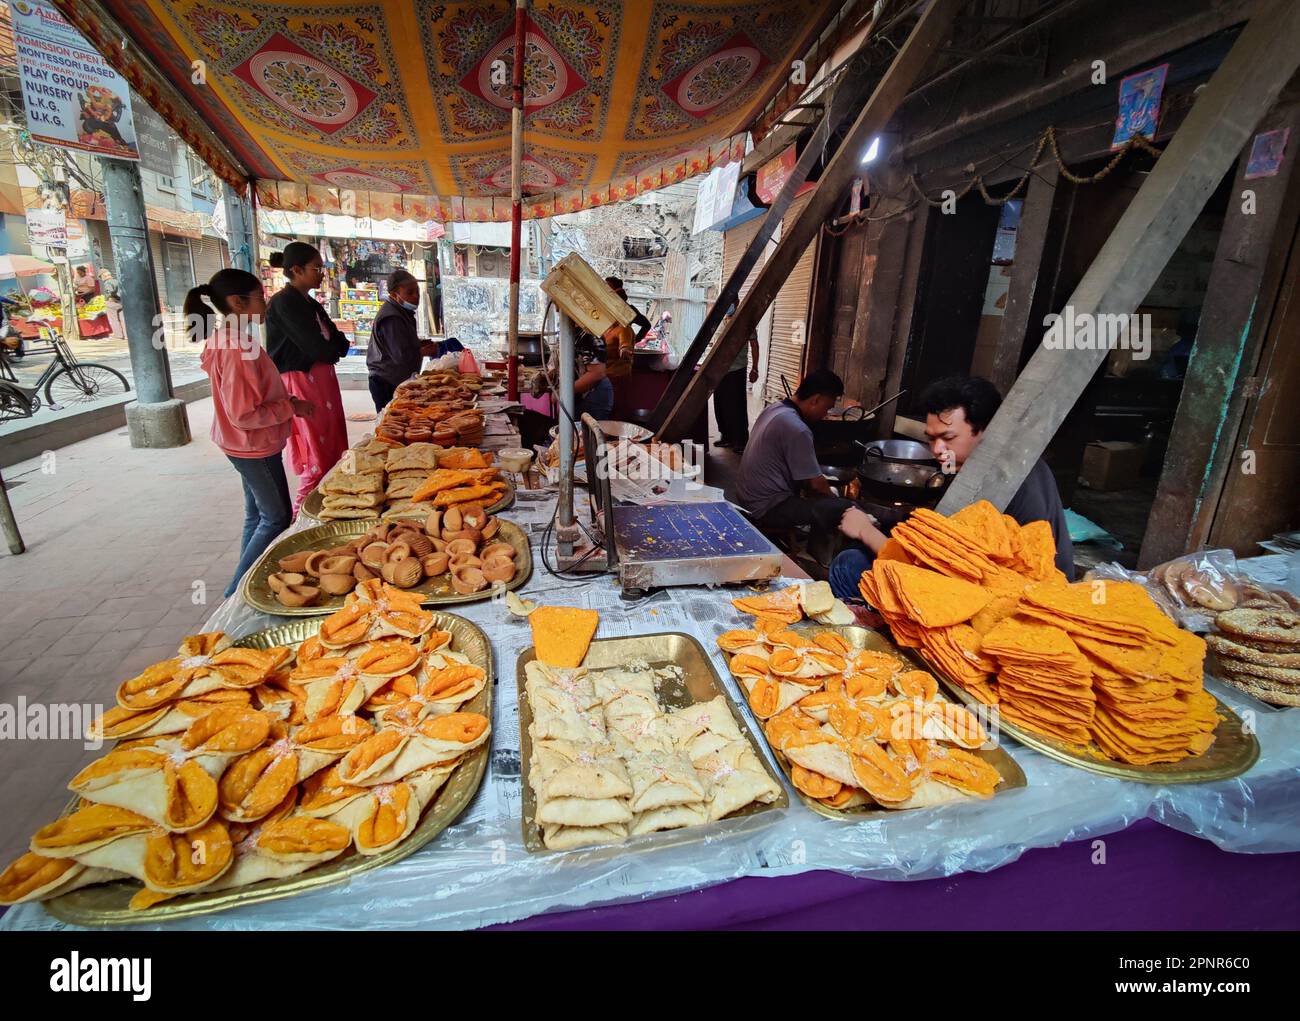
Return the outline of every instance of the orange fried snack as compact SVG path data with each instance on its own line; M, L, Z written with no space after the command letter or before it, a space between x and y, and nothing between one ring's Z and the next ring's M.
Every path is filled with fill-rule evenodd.
M489 504L498 499L505 491L504 485L496 483L483 485L473 485L444 490L438 493L433 500L434 506L446 506L474 501L481 501Z
M956 579L948 578L923 568L887 560L876 567L910 619L927 628L952 626L967 621L988 604L991 598L985 590L976 585Z
M598 626L599 616L597 611L570 607L542 606L532 612L528 619L538 660L549 666L572 669L581 666Z
M420 487L414 491L411 497L412 502L421 502L429 500L439 493L472 484L476 481L475 475L469 471L451 470L440 467L431 473Z
M787 625L797 623L803 616L797 586L791 586L764 594L732 599L732 605L741 612L763 618L775 618L784 621Z
M491 467L494 458L493 454L485 454L477 449L464 449L466 450L453 451L439 458L439 465L449 468L462 469L479 469Z

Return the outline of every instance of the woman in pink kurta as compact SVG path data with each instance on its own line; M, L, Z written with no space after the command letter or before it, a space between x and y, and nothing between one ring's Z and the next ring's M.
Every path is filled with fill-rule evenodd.
M288 393L313 403L317 410L309 421L295 419L288 446L290 464L301 481L294 502L294 512L349 446L340 390L334 366L348 351L348 341L331 320L323 306L308 293L321 285L324 274L321 256L312 245L294 241L284 248L282 266L288 284L273 296L267 307L266 320L267 351L278 369Z
M256 339L254 327L263 317L267 306L260 281L250 273L236 269L222 269L207 283L191 290L183 304L188 326L206 338L200 364L211 379L214 410L211 437L242 477L245 499L245 518L239 563L225 596L233 594L241 578L261 556L273 539L290 525L292 515L282 456L293 423L312 416L313 405L288 393L272 360Z

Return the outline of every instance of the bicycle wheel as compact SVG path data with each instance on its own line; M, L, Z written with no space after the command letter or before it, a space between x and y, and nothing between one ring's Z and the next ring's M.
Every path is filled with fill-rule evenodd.
M33 392L27 393L0 380L0 422L10 421L32 417L35 413L39 406L39 397Z
M63 406L69 404L92 402L102 397L130 392L130 386L125 376L115 369L102 364L78 362L75 366L62 368L51 377L45 388L46 399L49 404Z

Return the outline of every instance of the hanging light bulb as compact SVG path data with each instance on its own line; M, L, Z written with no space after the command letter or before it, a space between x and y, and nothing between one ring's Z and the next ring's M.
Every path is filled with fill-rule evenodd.
M864 165L872 162L878 157L880 146L880 136L875 136L862 157L861 162Z

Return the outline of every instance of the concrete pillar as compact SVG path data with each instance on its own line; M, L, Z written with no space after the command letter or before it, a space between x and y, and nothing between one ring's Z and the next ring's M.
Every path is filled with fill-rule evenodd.
M256 273L254 266L256 259L256 244L252 231L252 210L248 200L238 195L227 185L222 184L226 215L226 232L231 264L234 268Z
M130 442L133 447L164 448L185 445L191 438L184 402L174 398L156 285L149 251L147 222L139 166L137 162L107 158L102 159L107 220L123 308L122 317L127 337L137 399L125 407Z

